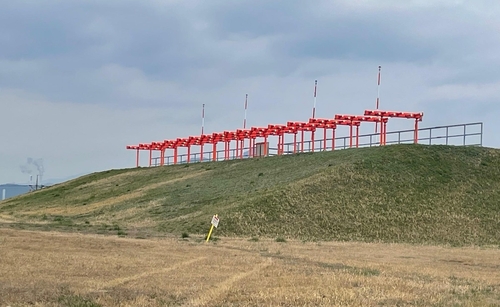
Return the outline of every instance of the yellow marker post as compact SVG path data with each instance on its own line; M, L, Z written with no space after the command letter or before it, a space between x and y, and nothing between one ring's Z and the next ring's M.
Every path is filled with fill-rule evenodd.
M206 242L208 242L213 231L214 227L217 228L219 221L218 215L216 214L215 214L212 219L211 223L211 227L207 236Z
M212 233L214 227L212 224L211 227L207 236L206 242L208 242Z

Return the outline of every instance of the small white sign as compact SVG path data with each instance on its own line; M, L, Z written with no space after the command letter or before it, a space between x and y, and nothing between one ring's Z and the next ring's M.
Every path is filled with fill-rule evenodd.
M214 215L212 219L211 224L216 228L217 228L219 223L219 219L217 215Z

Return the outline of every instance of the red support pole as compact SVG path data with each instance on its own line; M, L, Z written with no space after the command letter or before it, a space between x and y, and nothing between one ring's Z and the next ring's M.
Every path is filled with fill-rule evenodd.
M174 164L177 164L178 156L177 158L178 154L178 150L177 146L175 147L174 148Z
M361 126L357 125L356 128L356 148L360 147L359 146L359 127Z
M385 147L386 143L386 136L385 129L386 131L386 126L382 121L381 123L382 139L382 145L384 145Z
M315 142L315 131L314 129L311 133L311 137L312 145L311 147L313 153L314 152Z
M284 134L282 134L278 137L280 137L280 155L282 155L284 151Z
M282 147L281 145L282 154L284 154L284 150L285 146L284 147L285 143L285 135L283 132L282 137Z
M335 150L335 133L336 129L334 127L332 137L332 150Z
M386 145L387 133L387 122L384 122L384 145Z
M323 147L323 151L326 151L327 141L327 130L328 129L324 128L324 134Z
M284 153L284 149L285 139L285 135L283 132L281 136L282 137L281 152L283 155Z
M161 154L161 165L164 166L165 162L165 150L167 149L162 149Z
M294 133L293 149L293 153L295 154L296 153L296 149L297 145L296 147L297 139L297 132Z
M353 136L353 127L351 123L350 128L350 143L349 147L352 148L353 142L352 138Z
M285 137L284 132L281 136L282 140L281 149L281 154L284 154L284 147L285 141Z
M414 143L417 144L418 142L418 119L416 119L415 122L414 140Z
M200 148L200 162L203 162L204 150L204 143L201 143Z
M266 134L264 137L264 156L265 158L268 154L268 147L267 145L268 137Z
M386 145L386 137L387 123L385 122L382 127L383 133L382 139L383 141L383 145Z
M217 142L214 141L213 146L213 154L212 161L216 161L217 159Z
M280 135L281 139L280 154L282 155L284 152L284 134L282 134Z
M384 125L384 145L388 144L387 143L387 122L385 122Z
M278 135L277 151L277 154L280 155L281 153L280 154L281 142L281 137L282 136Z
M238 140L236 140L236 154L235 159L238 158L240 150L240 141Z
M311 136L311 140L312 146L311 145L312 152L314 152L315 142L315 132L313 129Z
M381 115L380 120L380 127L381 133L382 133L384 124L383 122L383 118ZM381 134L380 145L383 145L384 144L383 139L383 138L382 134Z
M152 165L152 149L150 149L149 152L149 167L153 166Z
M304 152L304 130L301 130L301 152Z
M380 138L379 136L380 140L380 146L383 146L384 144L384 131L383 126L384 128L383 122L380 122Z
M190 163L191 150L191 146L189 145L187 145L187 163Z
M136 156L136 167L139 167L139 149L137 149Z

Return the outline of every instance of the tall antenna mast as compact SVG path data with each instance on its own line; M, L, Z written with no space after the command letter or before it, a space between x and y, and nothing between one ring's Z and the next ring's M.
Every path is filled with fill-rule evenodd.
M246 129L247 114L248 100L248 94L246 94L244 109L244 116L243 129Z
M315 80L314 91L314 99L313 110L312 117L315 118L316 108L316 104L317 88L317 80Z
M377 94L376 103L376 107L377 111L379 109L380 97L380 93L381 75L381 67L379 64L378 69L377 86ZM375 123L375 133L377 133L378 123ZM381 124L382 126L382 123Z
M204 129L205 115L205 104L203 104L202 107L202 120L201 135L205 134L204 133Z
M380 97L380 93L381 75L381 66L378 66L378 70L377 87L377 92L376 107L377 111L379 108Z

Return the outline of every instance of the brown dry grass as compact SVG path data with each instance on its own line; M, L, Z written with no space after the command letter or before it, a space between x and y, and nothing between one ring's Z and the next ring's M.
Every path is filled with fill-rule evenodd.
M91 203L85 206L74 206L71 199L67 202L65 206L59 206L25 211L24 213L28 215L47 214L67 216L78 215L89 213L127 201L140 198L145 195L146 192L152 190L181 181L197 177L207 173L199 171L188 174L181 177L168 180L148 185L137 190L130 192L129 193L108 198L104 200ZM88 187L96 184L100 184L103 186L110 182L114 182L115 177L124 177L128 173L115 175L109 178L98 180L82 186L83 187ZM133 176L133 173L128 175L128 177Z
M499 249L473 248L452 248L428 246L413 246L396 244L275 242L270 240L253 242L247 240L223 238L215 243L206 243L200 238L143 240L89 235L23 231L0 229L0 306L246 306L402 306L406 305L419 306L496 306L500 304L500 253Z

